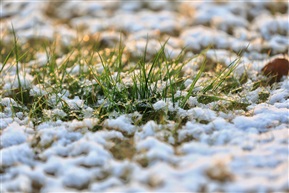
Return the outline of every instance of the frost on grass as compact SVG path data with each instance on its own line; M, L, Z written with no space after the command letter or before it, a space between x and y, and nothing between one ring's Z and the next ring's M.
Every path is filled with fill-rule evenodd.
M3 192L62 192L83 191L106 192L249 192L288 192L288 78L284 77L281 81L270 86L262 82L267 80L260 73L265 64L288 51L288 19L287 2L203 2L143 1L109 3L98 1L83 3L68 1L54 4L26 2L12 3L5 1L3 5L3 39L0 43L2 58L0 66L0 86L2 90L0 102L1 164L1 176ZM236 59L239 63L230 76L226 77L220 87L204 92L204 88ZM205 68L194 88L190 90L205 58L207 61ZM16 41L11 33L12 25L12 21L16 36ZM156 53L165 44L160 54ZM175 69L181 64L183 69ZM208 97L208 102L201 98ZM183 98L189 96L184 103Z

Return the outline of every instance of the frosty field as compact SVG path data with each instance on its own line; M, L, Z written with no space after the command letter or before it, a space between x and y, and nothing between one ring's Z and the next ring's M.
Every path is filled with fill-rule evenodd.
M184 1L180 0L138 1L22 1L2 0L1 5L0 23L1 27L0 56L0 132L1 136L0 153L0 166L1 192L192 192L268 193L289 191L288 163L289 93L289 76L284 76L278 81L263 73L266 65L276 59L288 60L289 37L288 1Z

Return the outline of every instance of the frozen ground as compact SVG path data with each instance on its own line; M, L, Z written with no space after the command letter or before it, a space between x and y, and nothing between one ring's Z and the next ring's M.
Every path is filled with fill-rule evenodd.
M35 127L21 111L14 115L10 107L13 100L7 97L1 97L0 129L1 137L1 158L0 162L1 192L65 192L80 191L103 192L213 192L217 191L235 193L268 192L289 192L288 165L289 79L285 76L281 82L268 89L269 97L264 103L258 103L258 89L243 96L250 104L246 111L238 110L226 113L209 109L213 104L199 104L193 97L189 100L193 107L187 110L176 108L177 115L189 117L187 121L178 131L174 130L176 123L171 121L161 125L151 120L140 126L134 126L132 119L133 115L124 115L104 121L103 129L92 133L89 129L95 126L98 120L90 117L80 121L75 120L68 122L59 121L42 123ZM21 42L25 42L37 37L52 39L58 37L65 44L69 45L72 40L78 37L77 29L83 28L85 34L94 34L108 46L112 46L122 37L130 54L143 53L148 37L148 53L152 54L159 45L159 39L165 40L170 37L165 52L174 59L185 45L192 55L210 46L214 47L206 55L213 61L219 61L227 65L236 58L232 51L238 51L249 46L236 72L236 77L247 70L250 80L254 81L263 66L273 58L288 52L288 3L279 3L267 1L242 2L180 1L150 1L146 2L136 1L77 1L57 2L9 1L3 0L1 4L1 39L6 43L14 37L6 35L6 31L13 25ZM16 68L1 74L1 86L3 91L18 87L12 77ZM28 71L21 86L34 87ZM170 107L165 101L159 101L152 106L157 110ZM81 105L82 100L65 98L70 105ZM40 67L45 61L40 53L37 63ZM62 116L63 111L55 108L52 113ZM188 75L193 70L193 66L186 66ZM91 36L87 35L83 41L90 41ZM34 92L42 92L35 87Z

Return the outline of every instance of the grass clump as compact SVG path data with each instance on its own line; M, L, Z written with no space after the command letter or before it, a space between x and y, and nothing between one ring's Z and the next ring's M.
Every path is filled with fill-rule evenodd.
M10 97L22 106L22 111L26 113L36 125L43 121L60 119L66 121L74 119L80 120L87 117L97 117L102 121L111 116L136 112L142 113L142 122L153 120L165 121L165 119L179 120L171 110L155 110L152 105L161 99L172 106L172 108L189 108L188 101L191 96L196 97L200 103L207 104L220 101L230 101L228 109L245 109L247 104L228 97L242 91L242 86L246 81L246 76L240 79L234 78L233 73L240 59L236 59L227 67L218 68L215 72L206 72L207 61L205 57L205 51L194 57L202 57L204 61L199 64L199 69L194 76L184 76L183 68L192 58L185 58L185 48L174 60L166 55L166 41L150 60L147 60L147 50L138 58L130 58L121 42L117 48L102 48L97 45L89 45L89 52L81 42L69 48L65 54L61 56L57 51L55 43L43 44L42 55L46 58L45 62L39 63L36 56L33 62L26 63L27 52L23 54L18 50L23 46L18 43L16 35L14 32L14 45L12 50L6 54L6 58L2 62L0 72L2 80L2 86L1 97ZM4 89L7 75L14 75L18 86L12 90ZM25 78L25 73L33 78L29 86L24 87L22 78ZM191 78L191 84L186 88L184 82ZM210 81L200 81L206 78ZM15 68L15 72L8 71Z

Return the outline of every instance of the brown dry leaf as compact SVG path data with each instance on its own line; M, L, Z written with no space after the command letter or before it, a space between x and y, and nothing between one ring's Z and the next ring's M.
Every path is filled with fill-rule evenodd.
M287 59L283 58L277 58L267 64L262 70L262 73L267 76L270 77L271 77L270 83L273 84L271 83L277 82L281 80L282 76L287 76L289 71L289 62Z

